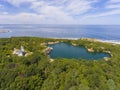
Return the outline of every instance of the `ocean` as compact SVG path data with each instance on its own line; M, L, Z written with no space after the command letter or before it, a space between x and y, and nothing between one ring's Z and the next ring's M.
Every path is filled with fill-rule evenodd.
M0 33L0 38L6 38L22 36L29 36L36 37L53 38L67 38L71 39L86 38L94 38L106 41L115 42L120 42L120 25L47 25L31 24L0 24L0 30L8 30L11 32L5 33Z

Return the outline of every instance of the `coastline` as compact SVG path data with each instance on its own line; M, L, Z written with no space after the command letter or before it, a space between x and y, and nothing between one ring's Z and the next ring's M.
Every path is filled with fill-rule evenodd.
M42 38L55 39L62 39L71 40L75 40L84 39L82 40L86 39L85 40L87 39L89 41L99 42L113 44L120 44L120 41L114 40L105 40L93 38L84 38L86 37L82 38L72 38L58 37L36 37L38 38ZM0 33L5 33L12 32L9 30L3 30L5 31L1 30L0 29ZM17 36L20 37L32 37L30 36ZM12 37L16 38L13 36L9 37L6 38L12 38ZM2 38L1 36L0 38Z
M86 39L92 41L105 43L116 44L120 44L120 41L112 40L105 40L93 38L50 38L53 39L64 39L71 40L75 40L84 39L82 40Z
M98 41L105 43L118 44L120 44L120 41L110 40L101 40L99 39Z
M120 44L120 41L110 40L105 40L99 39L95 39L96 42L108 43L113 44ZM89 39L90 39L90 38L89 37Z
M73 40L77 40L81 38L66 38L62 37L64 38L60 37L61 38L55 37L50 37L50 39L62 39Z

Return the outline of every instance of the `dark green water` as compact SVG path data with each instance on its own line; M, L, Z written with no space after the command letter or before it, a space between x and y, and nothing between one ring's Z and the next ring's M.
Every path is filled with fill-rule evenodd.
M71 58L77 59L81 58L84 59L93 60L97 60L101 59L105 57L110 57L110 55L106 53L94 53L88 52L86 48L81 46L82 47L78 46L73 46L69 44L65 43L57 43L59 44L49 45L49 46L53 48L53 50L50 54L50 57L53 58L64 58L73 59Z

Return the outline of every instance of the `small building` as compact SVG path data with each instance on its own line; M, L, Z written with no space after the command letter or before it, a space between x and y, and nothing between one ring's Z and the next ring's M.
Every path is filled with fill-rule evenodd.
M23 46L22 45L20 49L18 49L14 48L13 54L15 54L19 56L25 56L26 53Z

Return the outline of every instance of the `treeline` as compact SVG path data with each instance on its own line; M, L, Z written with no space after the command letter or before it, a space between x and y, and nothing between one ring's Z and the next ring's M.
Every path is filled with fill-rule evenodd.
M119 90L120 88L120 56L120 45L107 44L107 43L94 42L86 40L78 39L80 40L70 40L54 39L50 39L31 37L17 37L13 38L10 38L0 39L0 90ZM68 59L58 58L52 62L50 62L50 58L47 54L46 56L43 51L46 47L40 44L46 42L55 42L53 41L58 41L70 43L74 43L80 46L90 47L94 48L95 51L110 51L113 56L108 61L102 60L94 61L96 60L88 60L78 59L80 60ZM32 52L33 52L33 54L29 56L25 57L18 57L17 55L13 55L12 53L15 47L16 48L20 48L21 45L24 46L25 50Z

